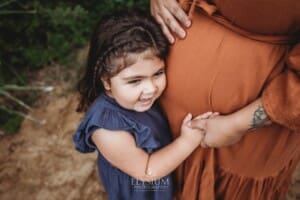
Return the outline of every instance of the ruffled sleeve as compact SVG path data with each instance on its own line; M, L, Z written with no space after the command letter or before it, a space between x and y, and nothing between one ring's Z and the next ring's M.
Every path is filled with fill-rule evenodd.
M103 128L109 130L121 130L126 131L132 134L135 139L136 145L141 148L145 149L150 152L159 147L160 143L156 140L152 133L152 129L142 124L138 123L134 120L117 111L109 109L110 108L106 108L99 112L88 113L82 121L77 130L73 136L73 140L78 151L83 153L87 153L95 151L97 149L94 143L92 142L91 137L93 133L96 129Z
M297 43L291 51L287 59L286 66L285 70L281 74L274 78L266 88L263 93L262 100L264 107L271 120L288 128L298 132L300 131L300 43Z

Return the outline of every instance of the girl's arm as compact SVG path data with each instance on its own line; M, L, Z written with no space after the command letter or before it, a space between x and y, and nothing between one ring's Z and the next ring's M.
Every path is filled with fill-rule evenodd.
M125 131L112 131L104 129L97 129L92 136L92 140L103 155L110 163L122 171L135 178L142 181L151 181L159 179L169 174L182 162L189 156L200 143L203 137L203 130L196 129L192 129L187 125L191 119L191 115L189 114L184 119L181 131L181 135L170 144L150 155L142 149L136 146L135 140L131 134ZM203 119L201 127L204 128L205 122Z

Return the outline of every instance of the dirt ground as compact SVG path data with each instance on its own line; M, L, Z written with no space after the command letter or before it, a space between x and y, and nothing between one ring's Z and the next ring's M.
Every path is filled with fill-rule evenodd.
M87 155L78 154L74 149L71 138L73 132L79 122L80 116L74 112L76 102L72 95L66 97L62 97L58 99L44 99L49 105L35 111L33 114L47 120L47 124L42 126L34 124L31 121L25 120L20 131L17 135L5 138L0 141L0 199L7 200L31 199L42 200L60 200L91 199L98 199L104 193L102 188L98 183L97 173L95 169L95 154Z
M95 199L100 200L104 199L105 194L103 188L99 182L95 161L96 157L96 153L86 155L80 154L74 150L74 146L72 142L72 135L77 127L82 115L75 112L77 103L77 99L72 89L76 79L76 67L67 67L54 64L33 75L34 79L31 84L34 85L50 85L54 87L54 92L41 94L36 102L32 105L33 111L29 114L36 118L46 120L46 124L40 125L26 119L22 124L18 134L11 136L0 137L0 200L19 200L23 199L38 200L91 200ZM74 64L79 66L83 64L84 59L86 55L86 49L82 49L78 54Z
M7 136L0 139L0 200L19 200L23 199L38 200L100 200L105 199L105 193L100 183L99 185L95 161L96 157L95 153L87 155L80 154L74 150L74 146L72 142L72 135L83 115L75 112L77 99L73 92L70 91L76 77L73 73L66 73L64 67L60 66L56 66L43 71L38 76L43 77L43 82L54 86L55 90L51 93L41 95L38 101L33 105L34 109L30 114L40 119L46 119L46 125L39 125L28 120L24 120L19 133L13 136ZM291 191L288 198L290 200L300 199L300 166L295 175ZM61 76L63 71L63 78Z

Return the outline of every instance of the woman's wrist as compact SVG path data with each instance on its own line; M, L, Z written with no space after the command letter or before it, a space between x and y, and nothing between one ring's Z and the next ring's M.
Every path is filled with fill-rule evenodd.
M244 114L243 113L238 111L234 113L229 116L229 119L232 125L233 129L233 131L231 132L242 135L247 132L248 128L248 121L246 117L242 115Z
M261 102L260 98L240 110L232 114L232 120L234 124L234 126L237 132L243 133L263 127L272 123L269 118L264 109Z
M248 131L254 130L265 126L271 124L272 122L265 111L264 106L263 108L262 104L258 104L252 115L251 123L250 123Z

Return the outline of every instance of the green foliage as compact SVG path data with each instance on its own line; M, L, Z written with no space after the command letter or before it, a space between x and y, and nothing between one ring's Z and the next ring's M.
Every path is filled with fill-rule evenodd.
M34 73L34 71L41 68L50 63L55 62L66 64L68 61L68 56L74 49L82 47L86 44L94 25L102 16L108 12L115 11L120 9L136 7L147 10L149 6L149 0L89 0L85 1L77 0L70 0L66 1L54 0L50 1L46 0L0 0L0 87L9 84L15 84L23 86L27 84L28 73ZM14 115L8 113L7 118L15 118L15 120L7 120L7 127L17 127L19 117L13 117ZM17 129L5 128L10 132Z
M69 1L61 1L55 0L51 1L39 0L8 0L0 4L0 44L1 48L0 55L0 65L1 69L0 84L1 85L10 81L20 84L25 84L26 80L22 72L26 69L34 69L39 68L53 61L60 62L64 62L67 55L74 48L82 47L85 44L95 22L104 14L108 12L126 7L134 7L147 8L147 1L119 0L106 0L100 1L96 0L84 1L75 0ZM22 77L22 81L17 78L16 74Z
M68 5L60 3L56 5L52 6L53 2L49 3L42 3L39 1L27 1L29 2L22 6L25 11L33 11L29 14L17 14L15 13L3 15L0 24L1 33L0 34L0 40L1 50L0 59L2 62L2 67L9 69L6 74L3 69L5 77L1 80L7 82L14 73L10 71L16 71L23 76L22 71L26 69L35 69L40 67L53 61L61 61L73 47L79 47L83 45L88 34L89 18L88 12L81 5ZM14 3L16 7L21 7L20 3ZM10 8L14 10L18 8Z
M10 134L14 134L19 130L21 123L23 119L21 116L14 114L9 114L1 110L0 111L0 128L1 130L5 130L6 133Z

